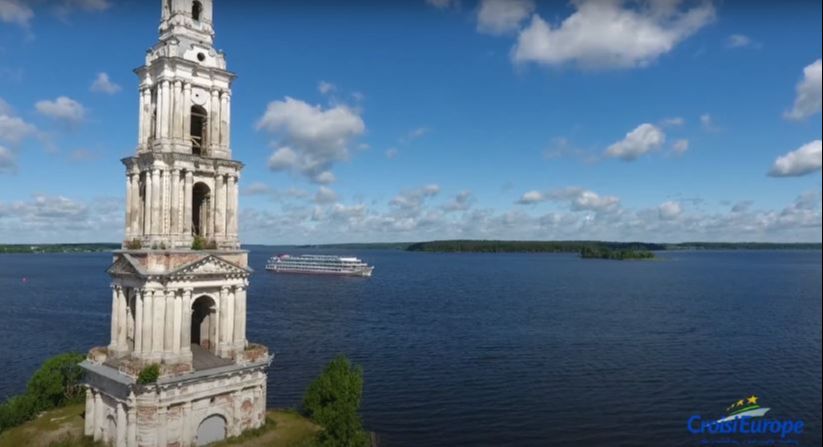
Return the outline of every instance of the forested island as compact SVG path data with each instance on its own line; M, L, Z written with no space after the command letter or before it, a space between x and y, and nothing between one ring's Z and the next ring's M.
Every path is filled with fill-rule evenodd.
M671 243L616 242L600 241L515 241L493 240L446 240L438 241L414 243L408 245L406 250L424 252L478 252L485 253L508 252L520 252L579 253L586 249L615 251L644 252L675 250L806 250L821 250L821 243L733 243L699 242Z
M584 259L595 259L618 260L640 260L653 259L655 256L654 252L647 250L616 250L600 247L587 247L582 248L580 252L580 257Z
M102 252L116 250L121 248L121 244L111 243L85 243L83 244L14 244L8 245L0 244L0 254L7 253L22 253L26 254L49 253L79 253Z

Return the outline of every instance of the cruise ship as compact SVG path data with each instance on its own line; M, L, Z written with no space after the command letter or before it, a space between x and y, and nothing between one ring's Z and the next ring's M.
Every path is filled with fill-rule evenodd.
M276 272L291 273L321 274L355 276L362 276L367 277L371 276L374 267L368 265L356 257L345 257L322 255L307 255L293 256L286 254L271 257L265 268L270 271Z

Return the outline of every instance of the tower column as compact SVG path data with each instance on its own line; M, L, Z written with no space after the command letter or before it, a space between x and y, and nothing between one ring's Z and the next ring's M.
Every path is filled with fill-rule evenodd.
M170 124L172 118L171 114L172 109L171 106L170 83L167 79L161 82L162 109L161 130L161 138L165 139L169 138Z
M160 212L162 199L160 192L161 183L160 170L155 168L151 170L152 183L152 196L151 211L152 215L151 220L151 235L159 235L161 232L162 224Z
M138 354L142 353L143 347L143 309L144 303L143 298L144 290L135 290L135 309L134 340L134 347L133 351Z
M215 192L214 190L215 200L214 227L214 235L218 238L222 239L225 235L225 226L226 196L225 176L219 173L215 178Z
M172 330L173 334L172 343L172 351L175 355L179 355L181 351L182 334L183 326L183 315L182 302L183 300L181 294L177 291L173 292L174 317Z
M129 182L131 189L131 215L128 224L130 226L132 238L138 237L140 233L139 220L140 222L140 193L139 174L131 173L129 176L130 181Z
M244 313L242 306L243 301L242 297L243 287L235 285L233 294L234 296L234 304L233 341L235 349L245 349L245 335L243 332L242 324L241 320Z
M123 404L118 402L116 409L116 419L117 423L116 434L116 438L115 444L119 446L126 446L126 435L127 427L126 416L126 412Z
M228 146L229 129L230 125L228 120L229 112L229 101L230 93L227 91L223 91L220 96L220 122L219 120L220 128L220 144L221 148L227 148Z
M179 170L173 168L170 172L171 205L170 208L170 229L169 233L175 238L180 233L179 226L179 175Z
M192 289L184 289L182 297L182 321L181 344L181 350L184 357L191 358L191 338L192 308Z
M94 413L95 427L93 437L94 441L100 441L102 437L103 417L104 413L104 409L102 400L102 396L100 392L96 392L94 402Z
M153 304L152 308L154 319L153 317L152 347L151 349L153 357L161 356L164 349L165 309L165 297L162 291L154 291L153 298Z
M193 178L193 173L189 170L185 170L184 191L184 202L183 207L184 211L183 224L183 231L186 238L192 237L192 200Z
M174 119L172 136L174 139L179 140L183 138L183 114L182 81L178 80L174 82L173 91L173 98L174 110L173 115Z
M84 436L92 436L95 430L94 423L95 419L94 414L95 404L94 406L95 399L94 395L95 393L92 388L87 388L85 398L84 432Z
M117 290L119 286L111 286L112 292L111 319L109 351L117 351L117 343L118 337L117 332L119 324L119 310L118 295Z
M211 90L211 100L209 114L209 133L208 131L210 146L209 154L214 155L216 147L219 147L219 141L220 129L219 125L220 119L220 113L219 90Z
M226 343L228 338L227 333L228 323L227 325L228 311L228 287L222 287L220 291L218 307L219 307L219 334L218 355L225 355L227 349Z
M173 348L175 334L174 330L175 324L175 290L167 290L165 298L165 317L163 350L165 358L171 358L174 352L174 346Z
M188 146L192 145L190 137L191 133L191 84L186 82L183 86L183 97L182 110L183 128L182 128L184 143Z
M141 90L141 107L140 114L141 118L140 125L140 138L141 136L140 145L144 150L146 147L148 142L151 138L150 132L151 128L151 122L152 116L151 112L152 108L151 101L151 91L148 87Z
M228 175L228 181L227 194L228 198L227 221L227 236L236 240L238 234L237 227L237 209L238 205L237 176L233 175Z
M156 140L159 140L164 137L163 130L164 111L163 82L156 83L155 92L155 125L154 134Z
M151 209L153 198L153 191L151 171L146 171L142 174L143 178L145 193L145 200L143 204L143 235L145 236L152 233L151 222L152 213Z
M122 287L118 287L116 293L117 293L118 311L117 343L116 351L123 353L128 351L127 339L128 319L128 314L127 310L128 306L126 289Z
M141 151L143 146L145 137L144 132L145 128L144 124L146 119L145 114L145 98L142 87L139 92L139 105L138 118L139 116L138 125L138 151Z
M144 356L152 351L153 329L153 296L154 292L150 290L145 290L143 297L143 313L142 336L142 352Z

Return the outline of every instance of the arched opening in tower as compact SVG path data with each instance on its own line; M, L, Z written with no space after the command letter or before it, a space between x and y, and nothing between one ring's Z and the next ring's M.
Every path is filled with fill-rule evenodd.
M191 344L203 347L204 349L213 351L214 345L213 333L215 329L214 314L216 307L214 300L208 296L201 296L194 301L192 305L191 338Z
M210 189L205 183L198 182L193 186L191 207L192 211L192 230L194 236L207 237L207 224L209 220L210 200L211 202Z
M197 155L205 155L206 142L207 136L207 128L208 118L206 110L203 107L194 105L191 110L191 133L190 137L192 146L192 154Z
M201 20L202 10L202 4L198 1L194 1L192 5L192 17L195 21L199 21Z

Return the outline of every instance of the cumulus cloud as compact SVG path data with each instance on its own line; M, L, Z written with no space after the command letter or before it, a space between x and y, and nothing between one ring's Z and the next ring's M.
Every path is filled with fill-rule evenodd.
M675 141L672 146L672 149L676 155L681 155L688 151L689 147L689 141L686 139L679 139Z
M0 145L0 173L11 172L15 170L16 166L16 161L13 153L8 149Z
M35 134L37 130L36 127L26 122L22 119L13 115L4 113L0 110L0 141L4 141L8 143L14 144L18 143L27 137Z
M700 115L699 119L701 126L705 131L710 132L714 132L718 130L718 128L712 116L708 113L703 113L705 114Z
M270 102L263 116L258 120L257 129L266 131L279 138L275 145L276 149L269 159L269 168L275 171L287 170L304 175L315 183L330 184L336 179L330 170L334 163L350 159L351 154L350 143L365 132L365 124L358 111L341 104L326 108L288 97L283 100Z
M477 15L477 28L478 32L495 35L504 34L518 30L522 21L530 16L536 8L534 1L530 0L481 0Z
M57 15L64 18L76 11L89 12L101 12L110 8L112 4L109 0L56 0L54 10Z
M415 211L420 209L425 201L438 195L440 191L439 185L435 184L430 184L419 188L405 191L395 196L389 203L391 205L400 209Z
M0 22L16 24L23 27L27 27L34 16L34 13L32 9L22 1L18 0L0 0Z
M750 46L754 43L751 38L745 35L741 34L732 34L727 38L726 42L726 46L730 48L742 48Z
M681 117L672 117L668 118L664 118L659 124L663 127L677 127L681 126L685 124L685 119Z
M822 77L823 65L822 59L819 59L804 68L803 73L803 77L796 86L796 95L793 107L783 115L787 118L794 120L801 120L820 112L821 110L823 75Z
M474 200L472 195L470 191L462 191L455 196L452 201L443 205L443 209L447 212L453 212L466 211L470 209Z
M570 63L586 68L630 68L648 65L662 55L671 51L682 41L712 21L716 15L712 2L688 3L686 8L681 7L682 0L653 1L642 5L636 5L626 0L578 0L571 3L576 11L557 25L553 26L535 13L530 24L520 32L515 46L512 51L512 60L517 63L534 63L546 65L559 65Z
M335 91L337 87L333 84L329 82L325 81L320 81L318 84L318 90L321 94L326 95L331 93Z
M795 150L777 158L774 163L768 174L774 177L793 177L806 175L821 170L821 140L816 140L802 146Z
M626 161L632 161L649 152L660 148L664 143L666 138L665 134L660 128L645 122L627 134L624 139L613 144L607 148L606 155L610 157L619 158Z
M516 203L523 205L528 205L550 201L566 201L572 211L595 211L599 212L612 211L618 207L620 202L619 198L612 196L602 196L592 191L577 187L567 187L543 192L535 190L526 192Z
M78 102L65 96L62 96L53 101L45 100L37 102L35 106L36 110L41 114L45 116L65 123L74 125L78 124L84 120L86 115L86 110L84 106Z
M102 93L112 95L117 93L122 90L121 86L111 81L109 75L104 72L100 72L90 88L91 92Z
M336 192L329 188L322 185L318 190L315 195L314 202L318 204L328 204L337 202L338 196Z
M41 243L74 241L81 242L109 242L122 240L123 217L122 198L98 198L86 201L78 200L62 196L53 196L38 194L26 200L4 203L0 201L0 240L9 240L21 243L29 242Z
M680 203L676 201L667 201L658 206L658 211L660 219L667 220L673 220L680 216L682 212L682 208Z

